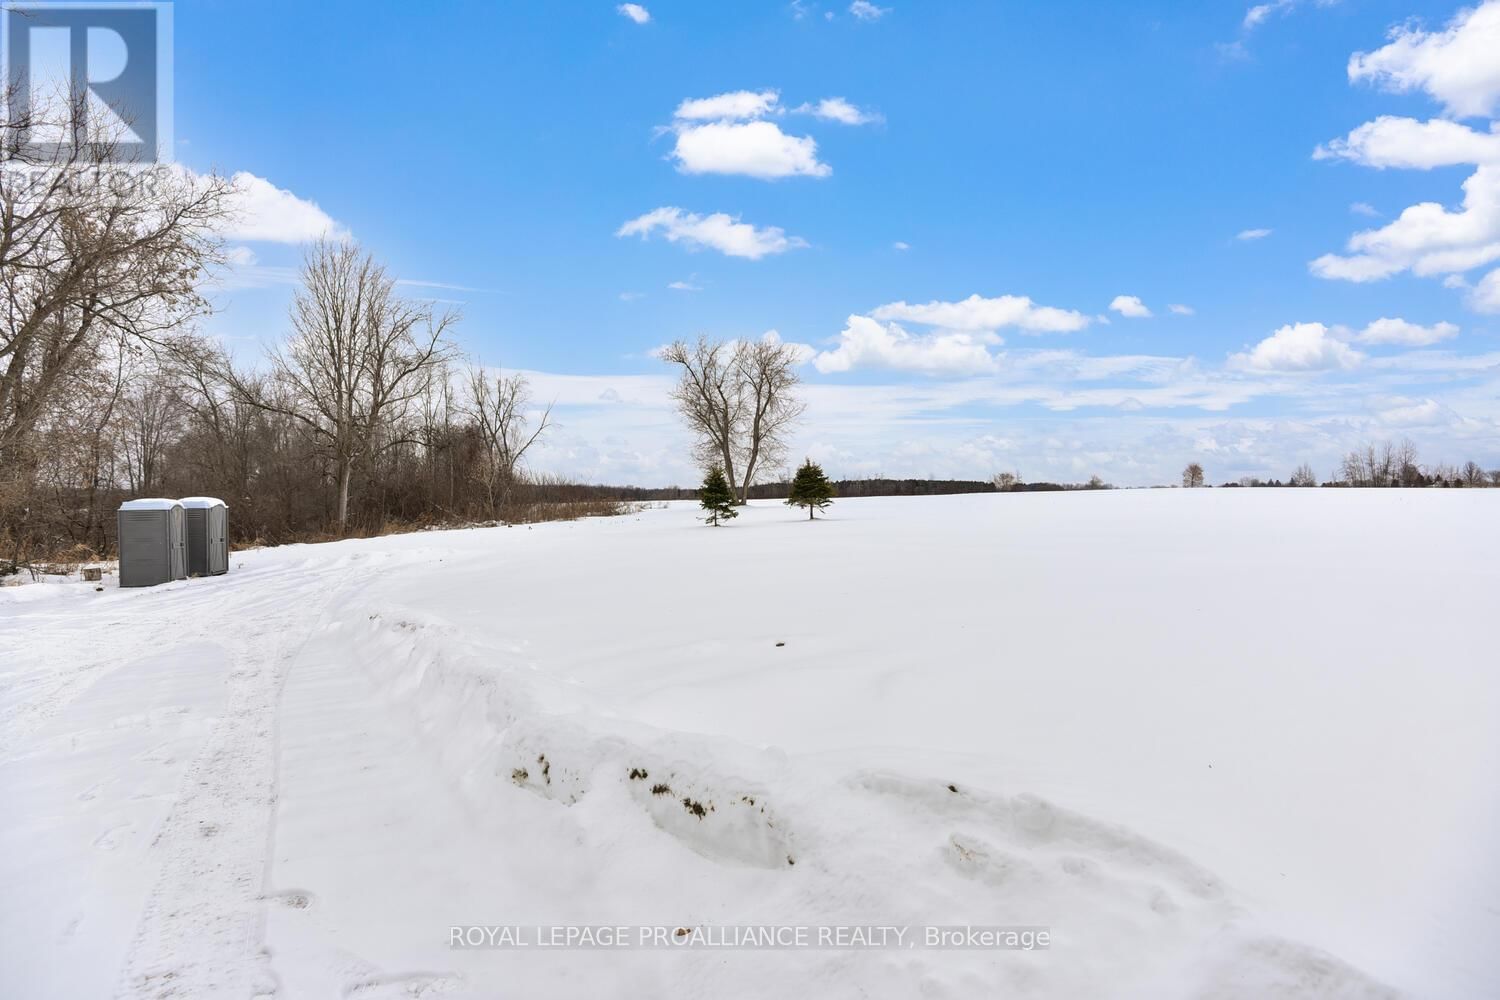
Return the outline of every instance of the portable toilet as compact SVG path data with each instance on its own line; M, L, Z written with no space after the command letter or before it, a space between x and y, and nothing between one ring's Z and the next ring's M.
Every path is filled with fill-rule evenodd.
M187 572L189 576L218 575L227 572L228 562L227 521L227 505L220 499L209 497L187 497L178 501L184 510L186 530Z
M147 498L127 501L121 504L117 516L120 563L120 587L149 586L184 578L186 573L185 519L183 506L175 499Z

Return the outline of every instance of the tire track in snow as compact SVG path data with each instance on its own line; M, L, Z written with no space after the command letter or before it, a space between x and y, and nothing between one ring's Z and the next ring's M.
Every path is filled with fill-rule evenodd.
M260 601L264 611L233 640L227 710L186 772L177 800L152 848L163 855L160 875L150 894L122 970L116 996L122 1000L153 998L256 997L276 995L278 985L265 944L265 893L276 791L276 719L285 678L306 644L319 627L331 597L329 584L337 569L315 575L295 592L278 591L273 600Z

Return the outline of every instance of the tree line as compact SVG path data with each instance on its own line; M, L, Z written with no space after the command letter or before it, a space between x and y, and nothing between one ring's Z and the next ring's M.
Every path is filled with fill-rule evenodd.
M309 251L292 308L291 333L259 369L240 366L219 344L190 332L102 343L77 361L47 413L21 438L28 461L8 466L0 507L5 560L15 565L80 547L102 555L113 547L114 509L126 496L214 494L230 503L232 540L239 544L378 533L393 525L485 519L532 520L545 516L613 512L619 503L525 471L524 457L550 426L550 407L532 407L527 380L464 359L446 337L457 316L432 314L429 304L401 299L385 269L352 243L321 243Z
M1311 464L1301 463L1285 481L1245 475L1236 481L1223 483L1222 487L1319 487L1382 488L1467 488L1500 487L1500 469L1485 470L1479 463L1471 460L1459 465L1441 462L1429 464L1420 463L1417 446L1407 438L1399 441L1372 442L1347 452L1329 479L1321 482ZM1183 469L1182 478L1183 487L1201 487L1205 485L1205 474L1201 463L1192 462Z
M228 501L233 542L274 542L383 531L391 524L503 518L512 520L616 510L617 501L525 470L525 456L550 426L550 408L533 405L527 381L461 356L451 337L460 316L399 295L395 281L374 257L351 242L319 242L307 252L284 338L258 365L244 365L194 327L210 310L207 292L224 261L222 233L234 210L234 188L225 178L172 168L116 167L117 141L91 127L80 103L42 107L0 120L0 449L0 573L39 559L102 556L112 551L117 503L130 496L214 494ZM81 137L78 143L39 147L26 142L31 129L51 126Z

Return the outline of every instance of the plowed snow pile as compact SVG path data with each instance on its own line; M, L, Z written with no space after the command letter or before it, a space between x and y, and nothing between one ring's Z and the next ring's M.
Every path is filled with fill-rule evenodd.
M1485 996L1500 988L1500 678L1492 631L1500 596L1500 491L1204 490L843 500L818 523L767 502L719 530L700 525L690 505L568 524L452 531L235 553L230 575L135 591L57 583L0 589L0 994L31 999L97 997L1050 997ZM1000 925L1051 929L1048 949L477 948L450 948L451 927L573 925L642 927Z

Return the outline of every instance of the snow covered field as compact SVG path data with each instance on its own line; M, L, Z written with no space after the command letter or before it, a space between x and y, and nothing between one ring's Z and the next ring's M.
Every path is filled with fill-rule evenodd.
M1500 989L1500 675L1492 630L1500 595L1500 494L1489 491L1200 490L847 500L816 524L777 504L757 505L725 529L702 528L687 505L577 523L428 533L233 554L231 575L130 592L81 584L0 588L0 993L29 999L97 997L1118 996L1486 996ZM1025 925L1051 928L1050 950L452 950L450 925Z

